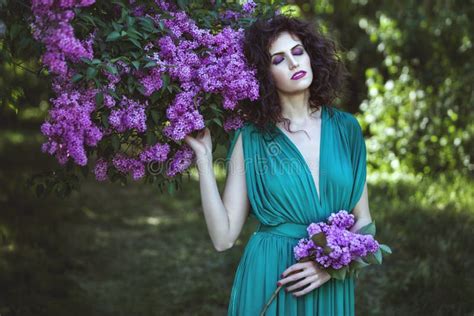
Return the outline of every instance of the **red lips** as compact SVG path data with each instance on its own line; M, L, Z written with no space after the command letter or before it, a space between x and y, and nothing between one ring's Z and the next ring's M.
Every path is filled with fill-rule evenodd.
M291 78L293 80L297 80L305 76L306 74L306 72L304 71L299 71L295 73Z

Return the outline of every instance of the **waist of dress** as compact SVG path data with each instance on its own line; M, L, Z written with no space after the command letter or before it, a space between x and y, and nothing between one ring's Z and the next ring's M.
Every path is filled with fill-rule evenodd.
M268 225L260 224L256 232L265 232L286 237L299 239L303 238L308 237L307 228L308 225L304 224L300 224L288 222L282 223L278 225L272 226Z

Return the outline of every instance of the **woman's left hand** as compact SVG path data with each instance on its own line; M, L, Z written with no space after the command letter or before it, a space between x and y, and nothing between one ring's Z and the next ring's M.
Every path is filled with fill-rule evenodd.
M327 272L319 268L315 262L311 261L306 261L308 262L297 263L291 266L283 272L281 276L283 278L278 281L278 286L282 286L288 283L300 280L300 281L284 289L288 292L290 292L301 288L305 288L297 292L293 292L293 296L300 296L304 295L327 282L331 277Z

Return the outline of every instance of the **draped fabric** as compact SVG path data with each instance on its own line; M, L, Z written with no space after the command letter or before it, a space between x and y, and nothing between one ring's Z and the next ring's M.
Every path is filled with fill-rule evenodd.
M259 315L275 289L281 273L296 262L293 253L293 248L300 238L307 237L306 226L313 222L325 221L331 213L344 209L351 212L361 197L366 179L366 148L360 125L353 115L333 107L323 106L321 110L321 128L319 182L319 196L310 170L300 151L287 135L277 127L272 138L262 133L251 123L246 123L236 131L231 140L227 157L228 164L237 139L241 133L245 165L245 172L248 196L251 207L250 214L258 219L260 223L259 227L250 238L245 248L234 278L228 309L228 316ZM347 278L343 281L331 279L320 287L300 297L295 297L281 290L268 309L266 315L319 315L323 316L338 315L354 315L354 278Z

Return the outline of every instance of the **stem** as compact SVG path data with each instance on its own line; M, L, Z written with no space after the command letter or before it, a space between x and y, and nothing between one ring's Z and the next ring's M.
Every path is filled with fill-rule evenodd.
M282 287L283 286L279 286L274 292L271 297L269 301L266 304L262 312L261 312L260 316L264 316L266 312L266 311L270 305L273 300L276 296Z

